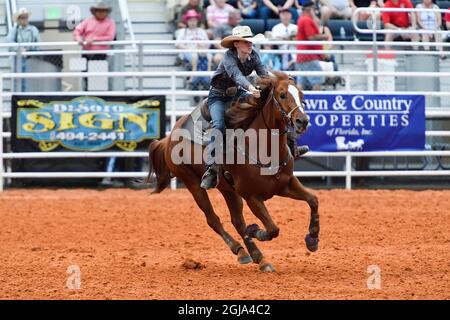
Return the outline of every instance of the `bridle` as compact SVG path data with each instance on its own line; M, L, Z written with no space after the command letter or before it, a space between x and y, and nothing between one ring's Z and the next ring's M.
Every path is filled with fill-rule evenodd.
M293 127L292 114L295 110L302 108L305 109L305 105L304 101L301 101L301 106L297 106L293 108L288 112L284 111L284 110L279 103L275 98L273 86L270 93L271 98L267 100L264 106L260 110L263 120L266 129L271 130L267 124L264 114L264 110L271 101L274 101L274 103L283 116L286 126L286 130L282 133L277 135L281 136L280 137L288 132L290 127ZM265 165L261 163L258 159L252 159L246 152L242 152L239 148L235 146L234 149L242 154L249 160L254 160L257 167L263 168L267 168L276 169L276 173L275 175L278 179L280 171L283 167L287 165L291 156L292 156L290 152L287 152L285 159L281 162L279 166L272 168L271 165ZM246 90L245 91L250 92Z
M267 106L270 101L273 101L275 105L282 115L286 125L286 129L282 134L278 134L281 136L285 134L289 131L289 128L293 128L294 126L292 118L292 114L296 109L301 110L299 111L305 110L305 102L301 100L301 106L296 106L292 108L289 112L287 112L283 109L278 101L275 97L274 92L274 88L272 87L270 95L271 95L271 99L267 99L266 103L262 109L261 110L264 123L267 129L269 129L268 125L267 125L263 110Z

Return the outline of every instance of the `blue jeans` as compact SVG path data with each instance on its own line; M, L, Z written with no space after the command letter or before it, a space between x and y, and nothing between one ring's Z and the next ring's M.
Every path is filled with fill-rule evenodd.
M222 141L226 140L225 139L225 132L226 128L225 123L225 110L229 103L231 103L234 99L247 97L246 96L250 94L241 90L238 91L235 97L231 96L231 97L216 91L210 90L208 97L208 108L211 116L212 122L212 128L220 131L223 137ZM214 164L214 154L212 151L219 148L215 143L215 137L213 134L212 137L206 148L207 148L208 152L208 157L206 160L206 165L210 165Z

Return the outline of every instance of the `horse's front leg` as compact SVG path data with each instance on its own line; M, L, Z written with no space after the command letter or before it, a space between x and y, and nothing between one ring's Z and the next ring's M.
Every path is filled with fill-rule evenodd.
M306 235L305 239L306 245L309 250L313 252L318 249L319 235L320 228L318 208L319 205L318 198L304 187L296 177L292 176L287 187L283 192L279 194L280 196L287 197L299 200L302 200L307 202L311 210L310 222L309 227L309 234Z
M253 213L263 224L266 230L260 229L258 225L254 224L247 227L246 232L247 235L252 238L255 238L261 241L269 241L275 238L279 235L279 229L272 219L262 199L260 199L257 197L252 197L247 199L246 200L247 204Z

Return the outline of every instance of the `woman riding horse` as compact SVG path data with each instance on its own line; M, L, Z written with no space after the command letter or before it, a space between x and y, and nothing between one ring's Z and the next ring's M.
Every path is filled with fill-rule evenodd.
M246 77L254 71L260 76L267 76L268 72L262 63L257 52L253 50L253 43L264 38L262 34L254 36L251 30L248 26L237 26L232 31L232 35L224 38L221 42L222 47L229 48L211 79L211 85L208 98L208 108L211 116L213 129L220 131L224 136L225 132L225 105L235 98L226 94L227 89L231 87L238 87L237 96L242 98L251 95L256 98L260 98L260 90L251 84ZM205 189L215 188L218 183L217 175L218 169L213 151L220 147L215 144L214 135L207 147L208 155L206 162L207 169L202 178L201 187ZM296 147L296 135L288 134L289 139L288 143L292 153L296 159L310 150L307 146Z

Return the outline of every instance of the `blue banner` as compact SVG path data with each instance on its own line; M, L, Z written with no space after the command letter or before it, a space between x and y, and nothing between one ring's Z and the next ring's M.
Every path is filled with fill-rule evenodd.
M308 145L312 151L334 152L339 151L373 151L396 150L423 150L425 146L425 97L421 95L319 95L305 95L306 111L310 118L310 125L306 133L298 138L299 143Z

